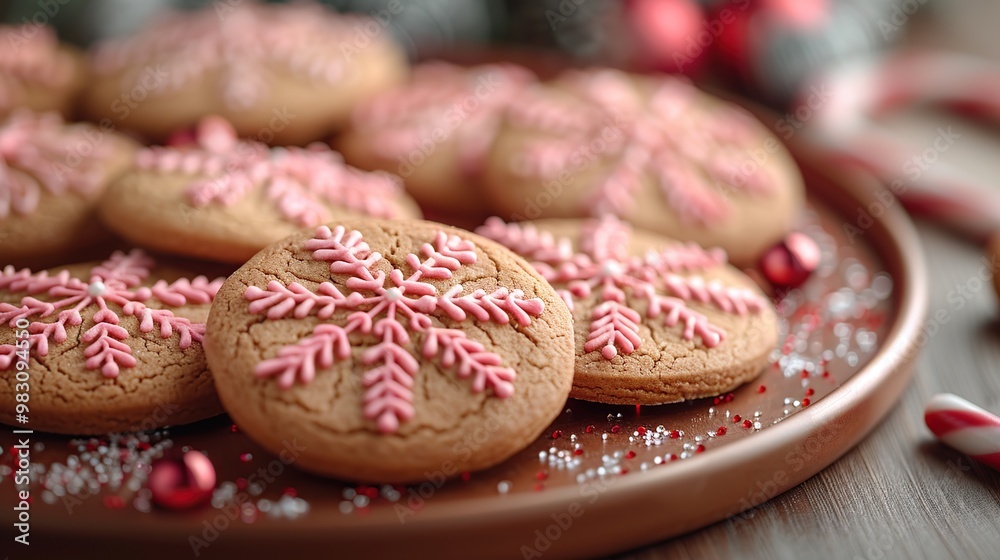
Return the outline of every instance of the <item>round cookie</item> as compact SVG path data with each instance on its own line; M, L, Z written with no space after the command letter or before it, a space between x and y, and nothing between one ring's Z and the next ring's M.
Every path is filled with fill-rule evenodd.
M43 25L28 24L24 25L0 25L0 117L6 116L19 107L39 112L56 111L67 117L73 110L77 96L84 84L87 73L85 58L75 49L60 44L53 30Z
M133 130L153 140L164 140L172 131L189 126L205 115L219 114L233 123L240 135L276 145L300 145L323 138L344 125L353 106L373 94L404 81L408 67L404 53L377 22L367 17L339 15L315 3L267 4L249 1L230 4L214 4L199 11L171 13L130 37L96 45L91 57L96 78L84 97L84 108L92 118L112 118L120 127Z
M181 425L221 413L201 344L211 301L222 284L222 278L210 281L201 275L190 280L191 271L173 266L161 266L137 249L128 253L116 252L105 261L74 265L39 273L7 267L0 272L0 369L0 422L28 429L70 434L101 434L111 432L146 430L167 425ZM17 411L18 395L30 394L26 412ZM17 414L28 416L25 424L18 421Z
M616 216L641 228L681 240L725 249L735 263L746 266L789 231L804 201L802 179L788 152L763 125L742 109L701 92L682 79L666 76L638 76L611 69L569 70L550 83L528 89L510 107L489 156L483 178L484 190L497 214L511 220Z
M355 216L387 218L418 218L420 209L402 191L398 179L387 174L366 172L347 166L327 145L315 144L307 148L270 148L257 142L237 140L235 131L222 119L210 116L199 123L194 145L175 147L154 147L138 152L135 167L107 190L99 211L107 227L140 246L174 254L241 264L265 246L305 228L312 228L331 219Z
M487 468L506 459L535 439L561 411L573 380L572 318L551 287L522 259L497 244L461 229L423 221L349 220L318 228L315 234L298 234L266 248L233 274L220 290L209 319L206 350L221 400L242 431L275 453L292 440L305 449L295 465L313 472L345 479L384 482L413 482L438 469L451 474Z
M409 83L378 95L357 107L353 113L352 126L336 140L335 145L349 163L365 169L380 169L401 175L408 192L424 207L448 214L485 216L487 209L477 184L485 159L498 128L503 110L516 99L517 93L537 80L529 70L513 64L493 64L466 68L438 61L421 64L414 68Z
M135 149L133 142L105 128L84 123L68 124L55 112L38 114L22 109L11 115L0 124L0 264L22 266L58 262L60 258L73 258L79 250L109 240L111 236L97 218L96 207L105 187L130 165Z
M494 217L476 231L526 257L571 307L575 325L576 369L571 396L584 400L617 404L661 404L719 395L756 377L765 366L778 338L777 317L770 303L748 277L726 263L723 250L705 250L692 243L684 244L636 230L609 216L600 220L548 220L510 225Z

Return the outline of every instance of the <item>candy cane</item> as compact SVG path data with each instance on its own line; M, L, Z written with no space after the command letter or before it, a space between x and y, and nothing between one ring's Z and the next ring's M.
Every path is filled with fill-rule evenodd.
M925 410L925 422L930 430L944 443L977 461L1000 471L1000 417L986 411L955 395L946 393L934 396L928 403Z

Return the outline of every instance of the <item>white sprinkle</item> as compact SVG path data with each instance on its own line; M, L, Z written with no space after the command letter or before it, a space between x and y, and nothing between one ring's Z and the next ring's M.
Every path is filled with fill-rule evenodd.
M512 486L511 482L505 480L497 483L497 491L501 494L507 494Z

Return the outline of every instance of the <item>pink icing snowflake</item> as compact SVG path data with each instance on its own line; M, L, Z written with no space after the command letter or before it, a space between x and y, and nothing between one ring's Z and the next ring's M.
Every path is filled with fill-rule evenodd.
M139 152L136 161L138 168L158 172L208 176L189 184L186 193L188 203L195 207L203 207L213 203L231 207L259 188L264 189L267 200L289 221L303 227L312 227L331 219L324 205L338 206L374 217L391 218L399 217L391 203L400 197L401 187L397 179L386 173L366 172L347 166L339 155L323 144L314 144L307 148L270 148L260 143L239 139L231 124L218 117L205 117L196 129L196 145L177 147L152 147Z
M0 125L0 218L5 218L14 213L24 215L36 211L43 190L55 195L71 192L87 193L98 187L106 177L106 164L113 152L107 142L96 142L99 132L86 125L67 126L57 113L35 114L29 111L17 111ZM78 146L86 146L89 151L84 159L70 151Z
M581 171L595 158L610 161L608 171L596 179L580 205L586 214L593 216L611 215L626 218L634 211L635 198L642 187L645 176L649 176L667 203L685 222L708 224L724 218L732 208L726 194L740 190L754 194L769 193L772 187L766 172L748 157L747 151L761 140L752 123L752 117L734 107L720 105L710 111L699 106L701 93L687 82L674 78L660 77L647 101L626 74L612 70L571 72L564 80L570 89L599 107L601 111L583 111L537 91L530 92L511 107L510 118L520 126L548 131L552 136L529 143L515 161L514 172L551 181L567 169Z
M416 67L413 72L411 82L402 88L381 94L355 110L353 117L356 126L361 130L374 131L373 144L380 156L391 159L406 158L428 140L456 135L461 170L470 176L478 172L499 128L503 112L515 98L515 94L536 80L531 72L519 66L508 64L487 65L468 69L441 62L429 62Z
M270 321L290 317L300 319L310 315L330 320L336 311L351 311L339 324L322 323L314 328L311 336L279 350L278 356L263 361L256 367L256 376L277 378L279 386L287 389L297 381L308 385L319 370L351 356L350 333L374 335L380 342L360 353L359 361L370 368L364 374L364 417L375 422L382 433L397 432L399 425L415 415L412 403L414 379L420 362L407 349L413 333L422 336L421 354L424 359L437 359L441 366L455 369L459 378L472 378L471 388L474 393L490 389L496 397L505 398L514 393L515 370L502 366L501 355L486 350L482 344L467 337L461 329L435 326L434 315L442 315L458 323L472 317L475 321L508 324L512 319L524 327L543 312L543 302L538 298L524 299L523 291L500 288L491 293L479 289L463 295L464 288L457 283L442 294L428 279L445 280L464 265L474 264L477 259L473 243L439 231L433 241L422 246L423 260L415 254L407 255L408 275L395 268L388 273L374 268L383 258L363 241L361 232L322 226L304 246L316 260L327 262L332 274L347 275L346 294L331 282L322 282L314 292L297 283L285 285L273 280L263 289L251 285L245 292L251 314L265 314Z
M166 77L161 86L149 93L165 94L177 90L198 79L214 75L223 101L232 110L244 110L260 105L270 93L276 70L321 84L334 85L345 81L353 74L348 71L349 59L342 50L348 39L364 21L350 16L337 16L317 4L300 3L276 6L246 1L237 6L217 5L215 9L204 9L196 12L178 13L162 18L154 26L126 39L103 44L96 49L93 61L96 72L105 74L153 63L160 74ZM134 83L125 83L130 89Z
M161 280L150 287L138 287L149 275L155 262L138 250L129 253L115 252L109 259L91 269L89 282L72 277L66 269L51 277L47 272L32 274L29 269L16 270L9 265L0 274L0 290L9 293L25 293L19 304L0 303L0 323L12 327L28 322L29 344L40 358L48 355L51 341L59 345L67 340L66 326L80 326L85 320L92 323L81 335L81 339L87 346L84 352L87 369L99 369L106 378L118 377L121 368L135 368L137 361L125 341L131 336L128 330L121 326L119 313L139 319L139 331L145 334L158 328L161 337L167 339L178 333L180 349L186 349L194 342L201 342L206 326L175 315L167 309L150 308L146 304L151 298L163 306L177 307L189 304L209 304L222 284L223 278L210 281L201 275L193 280L181 279L171 283ZM0 370L9 369L24 349L9 344L0 346ZM51 301L43 301L33 296L44 294ZM55 321L42 321L55 316Z
M597 296L597 303L589 319L589 332L584 348L585 353L598 351L608 361L620 353L629 354L642 345L639 328L644 316L668 326L683 325L683 339L692 340L698 335L705 347L714 347L724 339L725 332L702 314L688 307L687 301L711 305L727 313L742 315L759 312L767 307L766 301L752 290L726 286L717 281L706 281L698 276L680 276L678 272L697 272L720 266L727 261L722 250L707 251L694 244L673 244L639 257L629 257L628 250L631 238L631 229L613 217L587 222L580 243L581 252L575 252L569 238L557 238L530 225L507 224L497 218L490 218L477 232L506 246L531 261L534 268L553 285L572 311L576 300ZM644 314L635 304L640 301L645 304Z

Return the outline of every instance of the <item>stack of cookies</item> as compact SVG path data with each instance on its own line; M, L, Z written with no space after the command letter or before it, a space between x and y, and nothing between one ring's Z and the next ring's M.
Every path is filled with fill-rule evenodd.
M449 460L462 473L495 466L533 442L563 409L568 397L603 403L657 405L720 395L759 375L778 337L773 304L729 259L746 266L788 232L803 202L802 180L784 148L753 117L675 77L632 75L612 69L571 70L546 83L512 63L464 67L432 61L408 69L403 51L366 21L307 4L273 5L245 3L230 10L173 14L129 38L95 46L87 58L60 44L44 27L1 28L0 34L26 41L0 41L0 291L0 421L12 424L19 394L29 393L33 429L71 434L95 434L187 423L227 412L245 433L275 453L293 436L306 450L295 463L303 469L345 480L411 482ZM488 424L488 442L473 453L455 454L463 431Z

